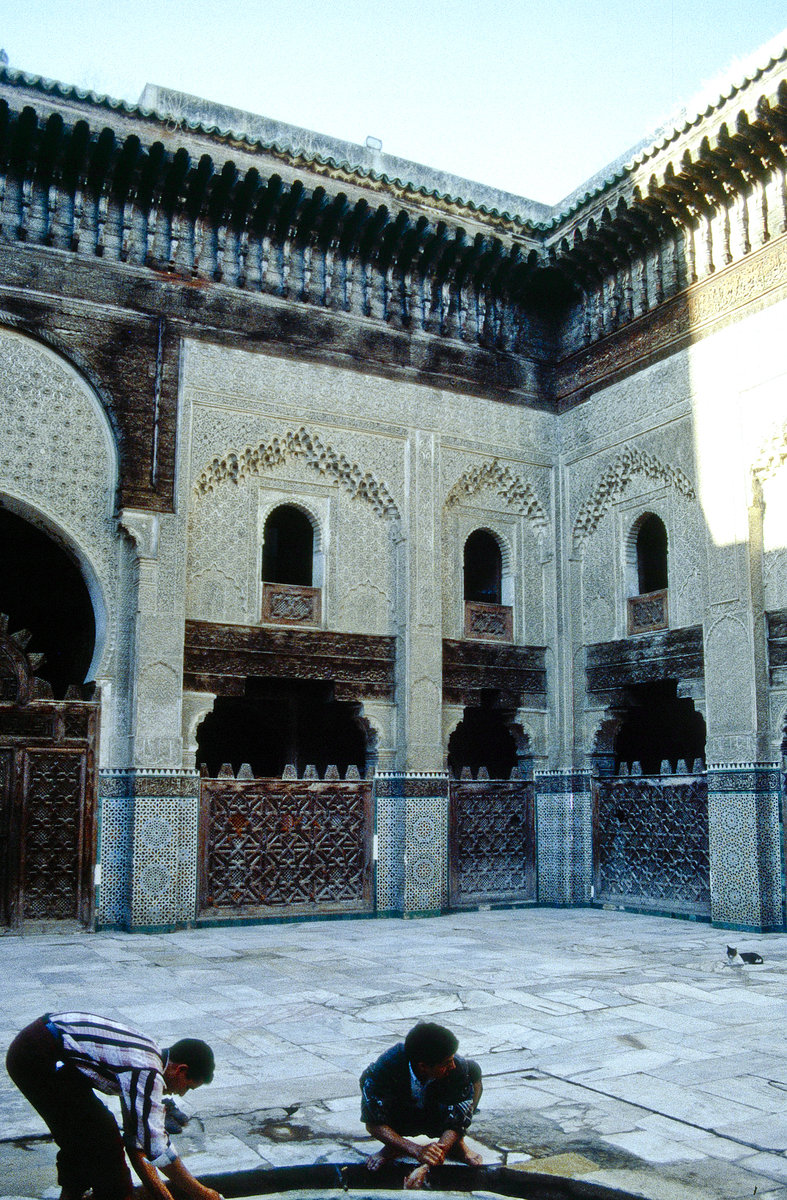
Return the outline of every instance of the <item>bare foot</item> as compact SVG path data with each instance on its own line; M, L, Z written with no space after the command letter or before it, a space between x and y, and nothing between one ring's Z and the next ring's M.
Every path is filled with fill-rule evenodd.
M367 1169L372 1172L376 1172L385 1164L393 1160L396 1156L389 1151L385 1146L381 1150L373 1154L368 1157L365 1164Z
M449 1158L463 1162L469 1166L477 1167L483 1165L483 1159L481 1155L468 1147L463 1138L453 1145L448 1155Z
M422 1164L416 1168L405 1178L404 1185L405 1189L420 1189L425 1186L428 1178L429 1168L429 1164Z

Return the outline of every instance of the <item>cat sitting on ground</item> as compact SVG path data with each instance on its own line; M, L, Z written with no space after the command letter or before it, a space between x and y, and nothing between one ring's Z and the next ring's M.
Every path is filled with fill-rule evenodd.
M745 952L738 953L737 948L727 945L727 954L728 960L731 965L750 964L760 964L764 961L761 955L755 952Z

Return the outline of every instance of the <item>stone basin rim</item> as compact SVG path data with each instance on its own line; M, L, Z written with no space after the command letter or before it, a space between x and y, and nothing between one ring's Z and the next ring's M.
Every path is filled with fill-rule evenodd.
M404 1178L413 1168L413 1164L395 1163L372 1176L362 1162L334 1163L243 1170L199 1175L202 1183L217 1190L227 1200L244 1200L276 1194L300 1200L340 1200L341 1194L352 1193L355 1200L367 1195L372 1200L394 1200L402 1195ZM517 1200L646 1200L641 1192L635 1193L584 1180L533 1171L519 1171L497 1165L474 1168L451 1164L432 1170L432 1184L424 1193L445 1200L463 1194L479 1194L513 1197Z

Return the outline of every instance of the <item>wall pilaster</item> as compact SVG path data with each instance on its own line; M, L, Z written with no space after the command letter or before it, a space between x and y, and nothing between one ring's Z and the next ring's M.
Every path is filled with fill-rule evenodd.
M561 770L534 773L536 805L538 895L539 903L557 905L590 903L592 896L593 862L592 778L589 770Z
M760 931L779 929L784 925L782 890L782 852L779 813L781 774L776 763L752 763L710 763L707 769L712 923L723 927Z
M408 491L407 532L403 556L404 594L400 640L403 652L399 657L398 675L402 730L400 745L404 746L404 767L409 771L439 771L443 766L441 715L442 693L442 623L440 582L440 506L438 502L439 449L435 433L414 430L408 444Z

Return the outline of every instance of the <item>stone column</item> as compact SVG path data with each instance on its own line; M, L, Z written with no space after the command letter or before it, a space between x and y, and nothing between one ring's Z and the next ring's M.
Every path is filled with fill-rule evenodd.
M397 656L397 700L399 707L400 764L405 770L419 772L442 771L442 627L440 573L440 508L438 490L439 448L434 434L417 430L409 438L407 454L407 492L409 499L399 573L403 585L401 593L399 652Z
M124 509L119 520L130 541L131 578L136 582L133 629L128 652L128 759L125 784L130 850L129 899L125 917L130 928L171 928L194 920L196 907L197 842L199 779L194 769L183 770L182 691L184 618L183 530L177 516ZM112 788L119 793L121 781L113 776Z
M590 903L593 893L593 836L591 772L586 770L535 771L535 791L538 865L538 903L556 905Z

